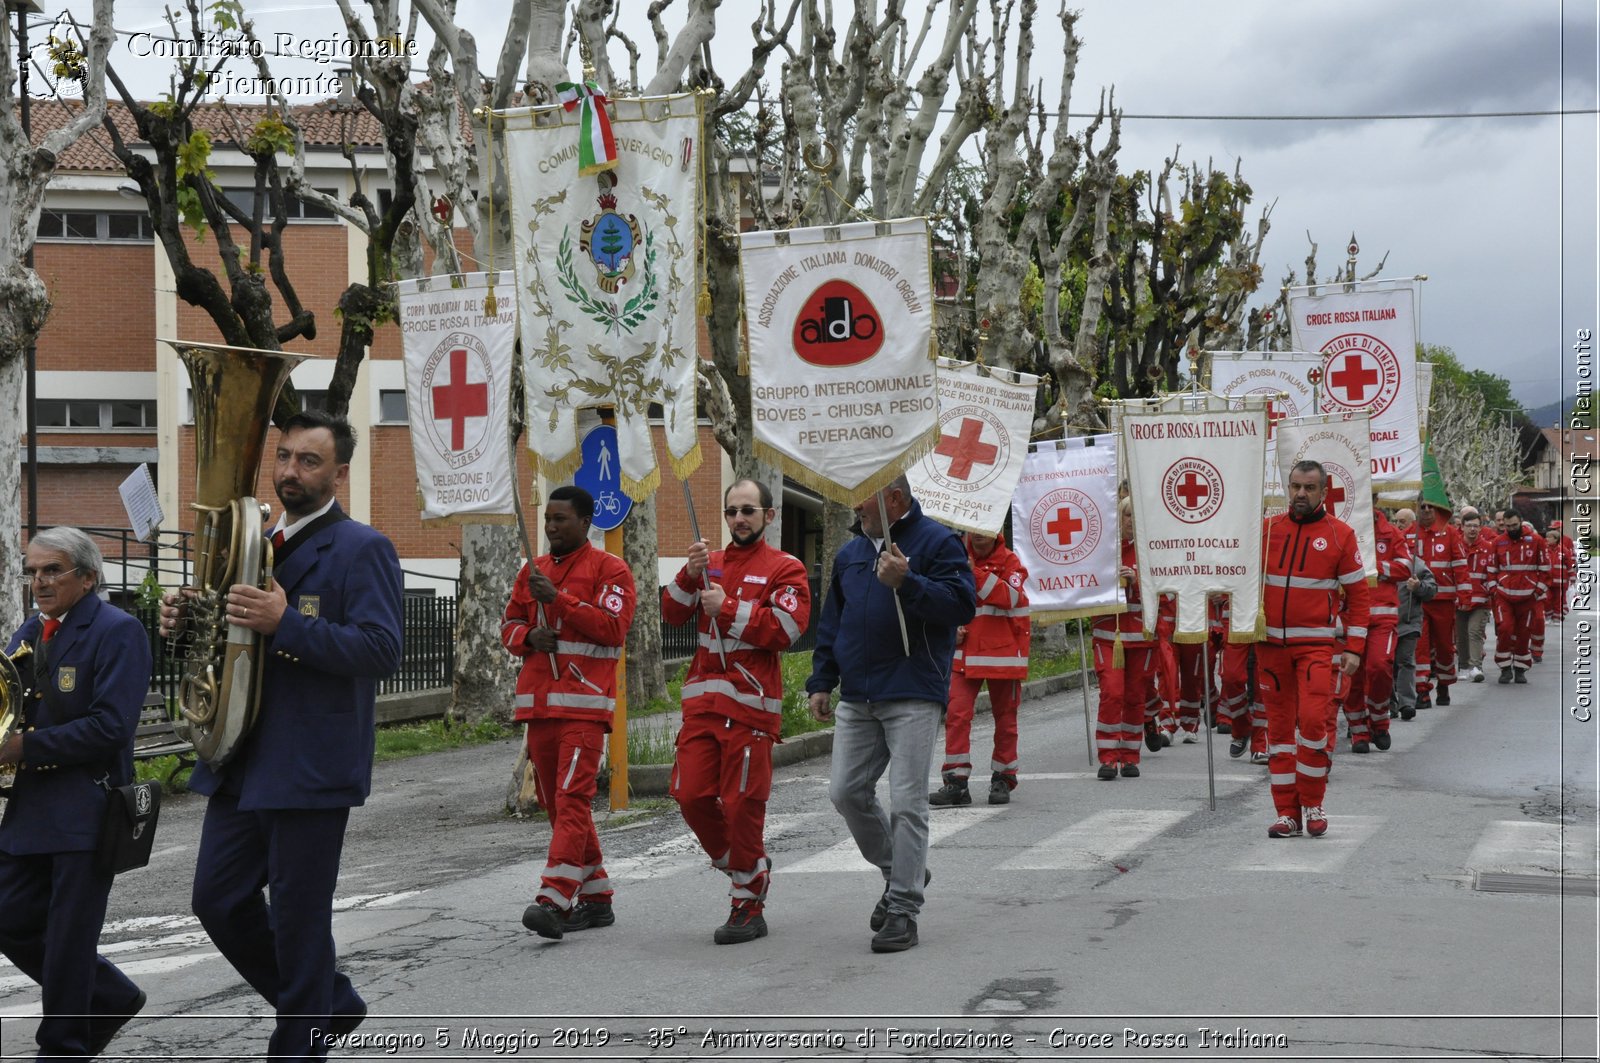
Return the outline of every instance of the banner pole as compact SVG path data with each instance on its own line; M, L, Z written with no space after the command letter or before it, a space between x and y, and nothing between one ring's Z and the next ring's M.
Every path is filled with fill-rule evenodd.
M905 656L910 656L909 636L901 602L898 596L897 590L891 590L894 602ZM883 534L885 551L893 545L882 489L876 493L877 506L879 511Z
M691 527L691 532L696 542L701 541L702 537L700 531L689 481L685 479L681 481L686 509ZM724 644L716 620L707 613L707 617L709 629L723 670L727 672L727 661ZM702 589L709 588L710 582L708 571L702 571ZM697 610L703 610L697 603Z
M1083 702L1086 745L1091 765L1096 764L1098 760L1095 749L1090 718L1091 714L1088 690L1089 684L1089 658L1086 651L1083 619L1079 617L1077 633L1080 657L1080 688Z
M513 509L528 567L530 581L533 569L535 554L532 548L529 534L520 497L520 485L517 464L517 434L514 421L510 425L510 448ZM553 679L559 680L560 672L556 652L550 651L547 656ZM540 627L547 627L543 604L535 600L537 622Z
M1208 630L1208 637L1202 645L1202 696L1202 717L1205 730L1208 779L1209 809L1215 811L1216 807L1213 735L1211 720L1212 707L1210 686L1212 673L1209 653L1210 643Z

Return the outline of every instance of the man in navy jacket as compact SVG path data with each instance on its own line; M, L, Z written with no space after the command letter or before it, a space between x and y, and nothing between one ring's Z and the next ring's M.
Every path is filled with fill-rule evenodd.
M355 440L347 421L309 410L286 421L276 449L274 485L284 510L272 535L283 532L269 589L236 583L226 596L230 621L265 635L260 712L254 729L220 770L197 766L189 788L209 796L193 886L192 908L221 953L278 1013L268 1052L274 1058L323 1060L329 1047L363 1020L367 1006L337 965L331 928L333 897L349 810L369 795L373 762L377 681L397 670L401 661L402 577L394 547L380 532L346 517L334 495L347 481ZM169 596L163 627L177 619L177 600Z
M917 945L917 920L929 874L926 870L929 812L927 783L949 686L957 629L975 617L976 587L964 544L955 533L925 516L902 475L880 493L891 535L885 544L877 495L856 506L858 535L839 550L817 630L812 673L806 684L811 712L820 720L835 719L830 795L866 859L881 869L887 885L870 918L873 952L903 951ZM888 767L893 818L875 798L876 783ZM830 710L830 691L840 690L838 707ZM896 601L903 614L907 639L903 643Z
M133 782L132 744L152 671L149 639L137 618L100 600L95 591L101 580L102 554L87 534L72 528L52 528L32 537L23 564L39 609L9 640L8 655L26 642L34 652L18 666L27 691L21 699L19 729L0 746L0 764L18 766L0 830L0 951L41 986L43 1013L36 1036L43 1059L95 1056L145 1003L146 995L96 950L113 877L95 866L95 852L110 788Z

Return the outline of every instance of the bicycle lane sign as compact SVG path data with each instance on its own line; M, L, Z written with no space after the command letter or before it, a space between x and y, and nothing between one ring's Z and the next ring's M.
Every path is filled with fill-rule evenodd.
M574 485L588 491L595 499L592 527L609 532L621 525L631 509L633 502L620 488L618 442L614 426L600 424L589 430L581 441L581 463L573 478Z

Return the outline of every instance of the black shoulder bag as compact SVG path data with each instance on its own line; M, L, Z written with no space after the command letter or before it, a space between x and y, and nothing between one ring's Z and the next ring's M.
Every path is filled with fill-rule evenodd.
M162 792L159 781L150 780L117 787L108 787L108 799L99 839L96 862L99 871L114 875L149 864L155 836Z

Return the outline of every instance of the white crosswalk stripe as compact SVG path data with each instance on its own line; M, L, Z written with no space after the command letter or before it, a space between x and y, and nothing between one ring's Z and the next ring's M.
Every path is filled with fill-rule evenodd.
M1140 850L1147 850L1151 840L1185 818L1188 813L1170 810L1137 810L1113 809L1095 813L1027 849L1000 865L1000 870L1097 870L1106 868L1120 858Z
M1321 838L1268 839L1263 835L1231 869L1242 871L1266 871L1327 874L1339 870L1350 858L1379 828L1386 821L1386 817L1376 816L1329 815L1329 833Z
M786 874L850 871L876 869L863 858L853 839L846 839L817 854L784 868ZM930 849L938 845L940 841L968 828L974 827L1005 811L1005 806L955 810L951 812L935 814L930 820L929 843Z
M1593 828L1568 827L1564 832L1561 823L1501 820L1490 823L1466 860L1467 870L1500 873L1557 873L1563 870L1570 874L1595 875L1595 841Z

